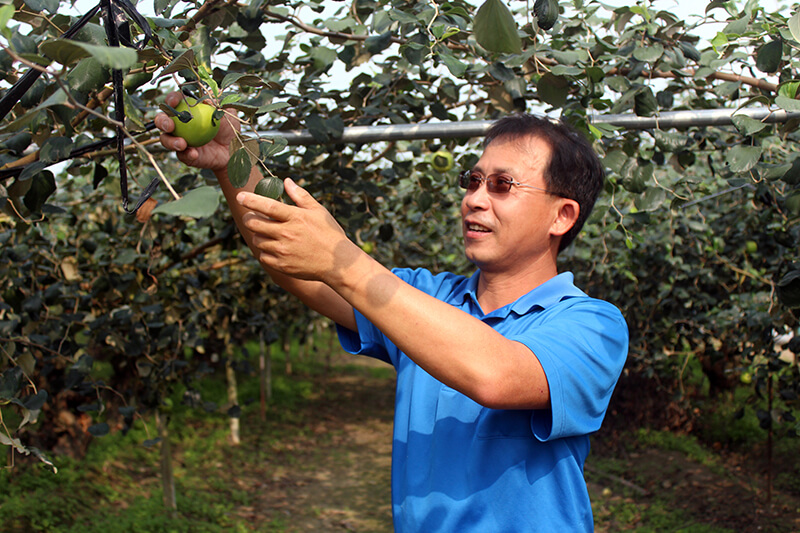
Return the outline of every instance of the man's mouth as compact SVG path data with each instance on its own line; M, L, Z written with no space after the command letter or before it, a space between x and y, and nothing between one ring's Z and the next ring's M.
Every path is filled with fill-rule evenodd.
M476 223L472 223L468 222L467 224L466 222L466 229L471 232L476 232L487 233L491 232L491 230L484 226Z

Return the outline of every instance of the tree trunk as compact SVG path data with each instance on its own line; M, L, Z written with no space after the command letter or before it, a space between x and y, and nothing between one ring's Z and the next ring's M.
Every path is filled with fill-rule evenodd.
M259 376L260 380L260 414L262 421L266 421L266 411L267 403L272 399L272 382L271 384L272 373L271 350L269 345L265 342L263 331L260 336L260 349L259 366L260 372Z
M163 502L166 509L173 515L177 510L175 485L172 462L170 438L168 427L168 417L163 414L156 411L155 415L157 428L160 439L160 465L163 494Z
M238 394L236 376L231 358L229 357L226 363L226 370L228 397L228 402L231 409L235 408L238 404ZM238 414L235 416L229 416L231 435L231 440L234 445L240 444L240 418Z
M327 347L326 364L329 370L332 363L332 358L334 351L337 347L336 343L338 339L337 338L336 328L335 324L329 324L329 327L325 329L327 336L327 340L328 342Z
M289 331L285 331L283 334L283 347L285 358L285 371L286 375L292 375L292 367L290 351L291 351L291 335Z
M767 438L767 503L772 504L773 476L773 422L772 418L773 402L773 377L771 372L767 376L768 398L768 402L769 424Z

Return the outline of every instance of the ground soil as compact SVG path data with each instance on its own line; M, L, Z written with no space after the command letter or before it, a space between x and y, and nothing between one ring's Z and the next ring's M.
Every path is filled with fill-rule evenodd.
M290 438L268 440L263 437L243 441L240 465L230 465L242 489L254 495L254 503L237 510L257 531L322 532L354 531L379 533L392 531L389 501L389 486L393 395L393 380L368 371L370 366L384 364L357 357L357 364L364 365L366 372L332 373L314 384L321 391L313 401L297 408L312 411L315 422ZM651 507L682 517L680 527L670 526L672 531L686 531L783 532L800 531L800 495L773 490L768 499L763 464L741 454L723 453L711 464L692 459L682 452L653 448L631 448L618 441L626 434L618 427L598 437L587 465L587 479L594 506L598 532L640 531L637 513L646 514ZM255 455L262 458L255 467L251 458ZM641 526L648 531L662 531L658 528Z

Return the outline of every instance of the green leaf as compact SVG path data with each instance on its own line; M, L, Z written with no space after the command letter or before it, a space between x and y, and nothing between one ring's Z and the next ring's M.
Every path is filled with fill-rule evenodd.
M568 81L564 78L556 76L548 72L537 81L537 91L540 99L544 102L556 108L563 106L567 100L569 86Z
M638 116L651 116L657 113L658 107L658 102L651 88L649 87L642 87L635 93L634 100L634 113Z
M692 44L682 41L678 43L679 48L685 57L694 61L699 62L701 58L701 54Z
M788 27L794 40L800 43L800 10L795 12L793 16L789 19L788 23Z
M216 82L212 76L212 72L207 68L205 64L200 64L197 70L198 76L211 91L215 98L219 96L219 88Z
M461 61L454 56L448 50L440 52L438 56L442 61L454 77L459 78L463 77L467 70L468 66L467 64Z
M735 173L743 173L752 169L758 162L762 154L762 148L758 146L749 146L739 145L732 148L728 151L726 159L729 169Z
M797 191L792 194L788 195L785 199L785 203L788 210L793 213L795 217L800 216L800 191Z
M760 46L756 52L756 67L761 71L767 73L773 73L778 71L782 60L783 48L782 42L779 40L775 40Z
M55 39L42 43L40 49L43 54L64 65L69 65L82 58L91 56L103 66L113 69L125 70L136 64L138 60L137 50L126 47L113 47L97 45L65 39Z
M236 188L240 188L246 185L249 180L250 175L253 164L251 160L250 154L246 148L242 147L235 151L228 163L228 175L230 183Z
M259 151L261 159L267 159L279 153L285 149L288 144L288 140L284 137L275 137L268 140L262 139L259 143Z
M521 40L517 32L517 27L511 12L502 0L486 0L480 7L475 15L473 22L473 32L478 43L485 49L489 51L503 53L521 53Z
M35 370L36 364L36 360L29 352L25 352L16 359L17 365L21 368L25 374L29 377L33 376ZM10 353L14 353L14 343L9 343L10 347Z
M336 51L330 48L322 46L319 46L312 49L309 56L313 61L315 69L319 71L323 71L331 67L332 64L336 61L337 57Z
M25 195L23 202L30 211L36 213L40 212L47 199L56 191L56 185L53 173L49 171L43 171L33 176L31 187Z
M258 195L267 197L276 200L280 198L284 191L283 181L278 178L269 176L261 179L256 185L253 192Z
M109 70L101 65L99 61L93 57L87 57L79 61L69 72L66 77L66 82L71 89L85 94L98 90L111 79L111 74Z
M724 33L728 35L739 36L743 34L747 31L750 24L750 14L746 14L738 19L735 19L729 22L728 23L723 30Z
M0 399L10 400L14 398L20 389L22 377L22 369L16 366L6 369L0 377Z
M687 137L684 133L679 133L657 129L652 132L655 140L655 145L660 151L669 153L678 151L686 145Z
M365 47L370 54L376 55L387 49L392 43L392 35L390 31L388 31L380 35L368 37L365 41ZM335 57L335 51L334 53L334 59Z
M787 307L792 308L800 307L800 270L795 269L783 276L776 286L778 298L781 303Z
M781 178L783 181L791 185L795 185L800 184L800 157L795 157L791 163L790 167L784 174Z
M775 104L787 111L794 112L800 111L800 100L795 99L786 97L787 96L779 95L775 97Z
M68 137L50 137L42 146L39 156L40 160L46 162L54 163L65 159L69 156L73 146L72 140Z
M35 12L39 13L45 10L52 14L56 14L59 4L59 0L24 0L24 3L29 7Z
M723 53L722 52L721 48L725 47L728 43L728 38L726 34L721 32L719 32L709 41L717 54Z
M108 434L110 430L108 423L103 422L101 423L95 424L88 427L87 430L90 434L96 437L100 437L104 436Z
M48 397L48 393L43 389L39 389L37 393L33 395L26 397L23 401L23 403L27 409L34 411L40 410L46 401Z
M65 66L69 66L90 55L86 50L76 45L72 41L60 39L54 39L43 42L40 46L39 49L43 55ZM69 43L65 46L61 46L62 43Z
M768 124L753 118L742 115L733 115L732 120L735 127L744 135L748 136L758 132L765 128Z
M159 75L159 77L178 72L182 70L194 67L195 61L195 55L193 49L188 49L172 61L167 67L163 69Z
M240 101L242 97L238 94L226 94L219 103L220 107L224 107L230 104L234 104ZM253 106L249 106L245 104L239 104L244 107L250 109L258 109Z
M574 65L582 61L586 62L589 58L588 53L584 50L552 50L550 53L553 58L560 64L565 65Z
M268 84L260 77L254 74L240 73L228 73L223 79L220 85L221 89L224 89L234 84L237 84L241 86L256 87L261 87Z
M183 197L178 200L157 206L153 211L153 215L157 213L176 216L186 216L194 218L203 218L213 215L216 210L219 203L219 194L213 187L207 186L203 186L188 191Z
M664 52L664 46L658 43L655 43L649 46L641 46L636 48L633 52L633 57L641 62L654 63L660 59Z
M796 81L791 81L789 82L785 82L780 84L778 90L778 94L784 96L788 98L795 98L798 94L798 88L800 88L800 82Z
M276 102L268 104L259 107L255 113L259 115L274 111L275 111L289 107L289 103L285 102Z
M8 41L10 40L11 34L8 24L13 18L15 11L13 4L6 4L0 7L0 34L4 35Z

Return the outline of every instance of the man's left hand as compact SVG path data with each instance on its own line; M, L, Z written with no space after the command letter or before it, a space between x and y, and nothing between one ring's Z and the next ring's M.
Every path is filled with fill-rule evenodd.
M295 204L294 206L251 193L241 192L236 197L237 202L253 212L245 214L242 220L245 226L255 234L253 243L260 253L257 258L266 267L299 279L322 281L328 283L340 275L360 257L366 254L347 237L344 231L328 211L305 190L290 179L286 179L284 185L287 194Z

